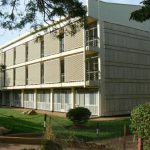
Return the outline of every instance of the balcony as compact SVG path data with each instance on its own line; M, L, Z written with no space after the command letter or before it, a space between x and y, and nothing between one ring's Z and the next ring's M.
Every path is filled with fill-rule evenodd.
M90 72L86 72L86 85L89 86L98 86L99 84L99 79L101 78L100 71L88 71Z
M99 39L97 33L97 27L95 26L87 30L86 31L86 44L85 42L86 48L86 52L87 54L96 53L99 51Z

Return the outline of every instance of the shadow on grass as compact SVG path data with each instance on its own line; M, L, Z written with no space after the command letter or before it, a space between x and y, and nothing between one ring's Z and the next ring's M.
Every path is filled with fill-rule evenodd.
M75 137L79 139L81 139L85 141L96 140L110 139L111 138L119 137L123 136L124 125L126 125L128 129L130 122L130 120L128 119L122 119L124 120L107 121L99 121L101 122L95 121L90 121L85 124L82 128L71 128L72 123L71 125L70 122L68 125L70 126L64 125L66 126L61 126L58 124L57 123L54 127L53 125L53 130L58 137L60 137L65 138L66 136ZM99 129L99 133L96 132L97 127L97 125Z
M27 120L19 118L18 118L11 116L0 116L0 126L4 127L11 130L11 133L24 133L37 132L41 132L43 131L42 122L41 123L40 125L39 122L35 123L34 121L33 123L32 117L29 118L28 116Z

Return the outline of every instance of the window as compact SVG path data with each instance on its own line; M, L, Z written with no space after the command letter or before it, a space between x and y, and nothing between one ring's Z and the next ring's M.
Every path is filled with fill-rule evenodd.
M59 39L59 46L60 52L64 52L64 34L60 34Z
M14 76L13 77L13 84L15 87L15 81L16 83L15 79L16 81L16 69L13 69Z
M28 85L28 66L26 66L26 85Z
M28 91L24 91L24 101L29 101L33 102L34 100L34 94L33 90L26 90Z
M64 60L61 60L61 82L64 82Z
M28 61L28 43L25 44L26 48L26 61Z
M41 84L45 83L44 82L44 65L45 64L41 63Z
M13 63L15 66L16 62L16 49L14 47L14 61Z
M6 52L4 52L4 64L6 64Z
M41 57L44 57L44 40L43 35L40 39L41 43Z

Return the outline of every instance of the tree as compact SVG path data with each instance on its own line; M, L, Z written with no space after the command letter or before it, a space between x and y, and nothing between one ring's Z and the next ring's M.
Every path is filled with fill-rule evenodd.
M29 23L31 27L35 27L40 26L44 21L47 25L54 24L61 25L62 20L66 19L65 20L65 25L69 25L71 29L71 31L76 32L73 30L75 30L77 26L83 27L85 20L86 11L84 7L81 2L78 1L80 0L23 0L25 1L19 0L1 0L0 5L0 26L3 28L11 30L16 29L20 29L24 28ZM78 18L77 22L76 24L72 24L72 22L71 18ZM58 28L61 26L57 27Z
M131 113L131 127L130 125L133 135L134 133L135 138L138 139L136 138L141 138L143 140L144 144L144 148L145 150L147 149L149 150L150 146L150 105L149 103L147 104L142 104L134 108Z
M150 19L150 0L145 0L140 3L144 5L139 9L131 13L131 15L130 19L135 20L141 22L143 22L149 19Z

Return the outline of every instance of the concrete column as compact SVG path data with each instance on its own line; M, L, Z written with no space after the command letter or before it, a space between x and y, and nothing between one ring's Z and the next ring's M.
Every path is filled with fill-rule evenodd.
M51 102L50 103L50 111L54 111L54 91L55 90L51 89L50 98Z
M98 114L96 115L101 116L101 112L102 114L101 109L102 108L101 105L102 105L101 102L101 95L100 91L101 93L100 89L99 87L98 92L98 103L97 101L98 105L97 104L98 108Z
M24 107L24 90L21 90L21 107Z
M15 101L14 103L15 100L13 96L13 91L10 91L10 98L9 96L10 100L9 98L10 102L10 106L14 106Z
M37 109L37 89L35 89L34 92L34 109Z
M75 89L73 87L71 90L71 109L75 108Z

